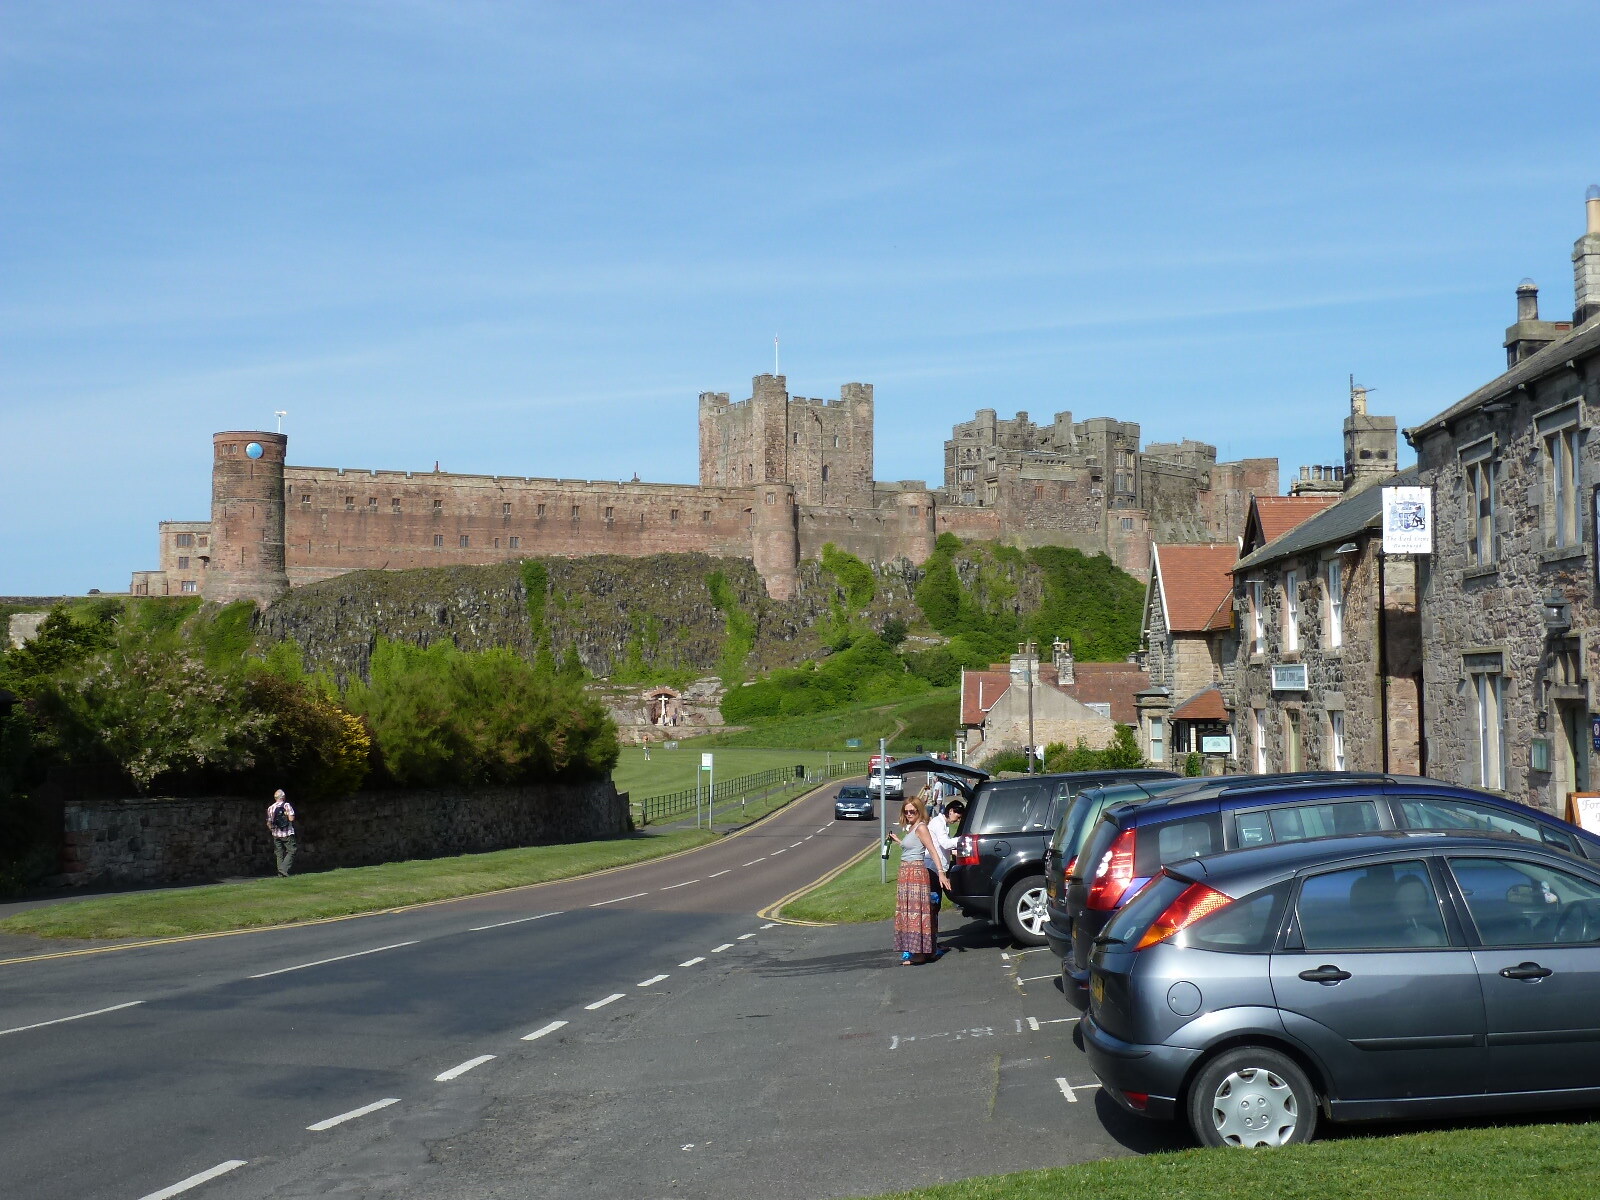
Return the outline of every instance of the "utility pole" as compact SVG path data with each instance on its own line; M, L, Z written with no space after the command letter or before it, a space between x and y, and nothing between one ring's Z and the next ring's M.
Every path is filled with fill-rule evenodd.
M1028 732L1029 736L1027 750L1028 774L1035 773L1036 751L1034 712L1034 666L1036 651L1036 643L1029 641L1024 644L1024 668L1027 691L1028 715Z
M880 821L880 839L882 847L880 858L880 883L886 883L887 857L887 844L888 840L885 799L886 781L886 739L880 738L878 786L878 809Z

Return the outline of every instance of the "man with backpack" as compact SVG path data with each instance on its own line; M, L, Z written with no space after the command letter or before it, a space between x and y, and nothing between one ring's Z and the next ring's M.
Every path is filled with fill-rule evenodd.
M272 838L277 872L279 876L285 877L289 875L296 852L295 811L286 798L284 791L280 789L274 792L273 802L267 810L267 825Z

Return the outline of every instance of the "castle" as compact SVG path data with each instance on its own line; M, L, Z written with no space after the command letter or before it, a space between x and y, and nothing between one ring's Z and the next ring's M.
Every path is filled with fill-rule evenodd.
M270 602L289 588L357 570L492 563L529 557L690 552L751 559L775 599L793 595L799 561L818 558L828 542L869 561L926 560L939 533L1025 545L1058 544L1109 555L1124 569L1146 578L1149 541L1208 541L1239 536L1252 492L1277 493L1276 459L1217 463L1215 448L1199 442L1139 447L1139 425L1100 418L1074 424L1067 412L1042 429L1021 413L1008 422L983 409L946 442L945 486L933 491L922 481L875 481L873 386L845 383L837 400L789 396L783 375L759 375L747 401L708 391L699 397L699 484L691 485L291 466L284 434L240 430L214 434L210 522L161 522L159 569L134 573L130 590L137 595L200 593L210 600Z

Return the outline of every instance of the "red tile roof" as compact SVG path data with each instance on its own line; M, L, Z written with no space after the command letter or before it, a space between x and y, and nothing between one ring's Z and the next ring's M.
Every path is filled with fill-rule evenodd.
M966 669L962 674L961 723L963 727L981 725L986 713L1010 686L1009 669L1002 668L983 671Z
M1148 673L1135 664L1124 662L1092 663L1079 662L1074 664L1075 682L1060 689L1085 704L1109 703L1111 719L1121 724L1132 725L1137 723L1135 695L1151 686Z
M1291 496L1257 495L1252 497L1251 511L1247 518L1245 543L1247 548L1252 550L1273 541L1313 516L1343 499L1343 493Z
M1228 628L1232 621L1232 568L1238 557L1238 548L1234 543L1193 545L1159 545L1154 547L1154 574L1159 583L1168 628L1174 633L1192 633Z
M1227 721L1230 716L1219 688L1211 687L1196 694L1173 711L1170 719L1192 721Z

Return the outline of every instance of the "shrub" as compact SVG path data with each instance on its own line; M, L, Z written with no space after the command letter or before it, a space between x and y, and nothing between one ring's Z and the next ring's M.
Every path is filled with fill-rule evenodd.
M1188 777L1200 777L1203 773L1203 756L1198 752L1191 752L1185 757L1183 768L1183 774Z
M1003 772L1021 773L1027 771L1028 763L1027 754L1023 750L1007 749L992 754L981 763L981 769L993 775Z

